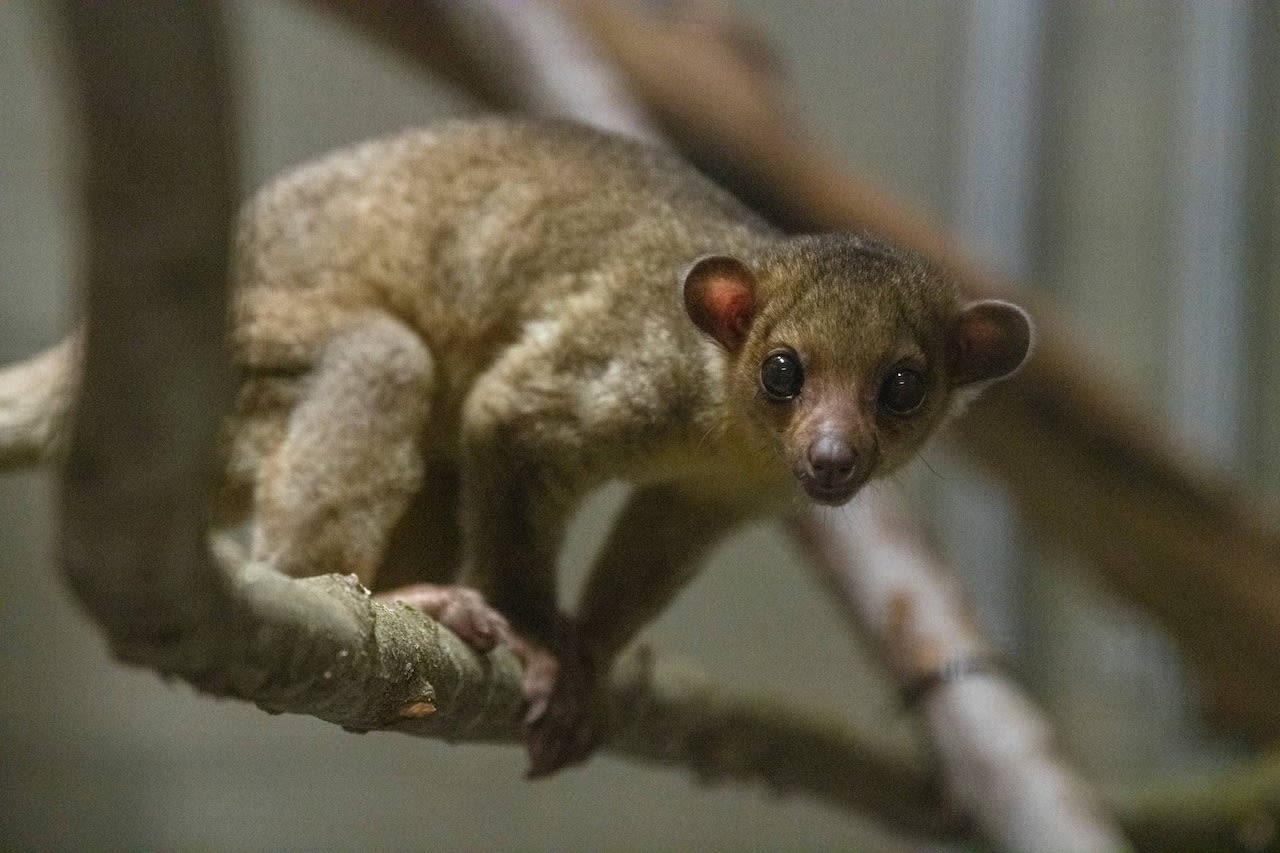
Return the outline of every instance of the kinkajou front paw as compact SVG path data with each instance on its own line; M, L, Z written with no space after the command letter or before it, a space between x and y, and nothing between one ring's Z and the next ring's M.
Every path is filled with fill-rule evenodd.
M482 652L491 651L499 642L510 641L513 635L506 619L486 602L482 594L473 588L460 585L440 585L423 583L404 587L380 594L376 597L382 601L406 604L421 611L449 629L473 649Z

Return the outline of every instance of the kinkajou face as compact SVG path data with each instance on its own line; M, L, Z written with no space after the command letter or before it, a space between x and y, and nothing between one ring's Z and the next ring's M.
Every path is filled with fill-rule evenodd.
M1031 323L1017 306L989 300L961 307L955 294L940 275L918 259L894 253L885 246L856 238L832 236L779 241L759 263L760 273L739 259L717 255L698 260L684 275L684 293L691 320L735 357L735 393L742 409L784 461L805 493L816 502L836 506L847 501L870 479L890 473L911 458L945 416L957 390L1006 376L1019 368L1030 348Z

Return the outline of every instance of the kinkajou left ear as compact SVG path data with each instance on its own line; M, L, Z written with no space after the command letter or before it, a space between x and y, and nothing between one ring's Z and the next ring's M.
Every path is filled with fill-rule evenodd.
M954 323L949 340L949 379L953 387L996 380L1010 376L1023 365L1031 351L1034 335L1034 326L1028 314L1018 306L1001 300L982 300L966 306Z
M743 342L756 312L756 276L744 262L731 256L709 255L696 259L682 274L682 294L687 313L696 326L731 352L736 352Z

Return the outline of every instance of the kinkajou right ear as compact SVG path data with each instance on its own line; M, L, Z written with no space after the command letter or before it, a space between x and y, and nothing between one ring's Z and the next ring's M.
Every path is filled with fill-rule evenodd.
M968 305L957 318L951 330L948 350L950 383L954 387L1004 378L1016 372L1024 363L1031 352L1034 336L1034 326L1029 316L1022 308L1001 300L984 300Z
M686 311L695 325L730 351L736 351L745 339L756 310L756 276L742 261L730 256L710 255L697 259L682 273L682 292Z

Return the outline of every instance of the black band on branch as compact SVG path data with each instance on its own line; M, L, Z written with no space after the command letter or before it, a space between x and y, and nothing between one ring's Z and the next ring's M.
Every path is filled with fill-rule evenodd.
M938 687L955 682L974 674L1001 674L1005 669L997 657L989 655L961 655L944 660L935 670L918 674L906 681L900 689L900 695L904 705L909 709L915 709L929 693Z

